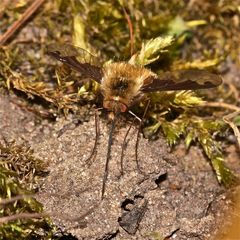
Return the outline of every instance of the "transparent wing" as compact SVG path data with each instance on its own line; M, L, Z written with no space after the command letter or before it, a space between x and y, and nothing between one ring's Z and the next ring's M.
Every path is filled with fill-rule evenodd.
M145 79L144 83L141 89L143 93L144 92L147 93L147 92L175 90L191 90L200 89L211 88L219 86L222 82L222 78L218 75L209 72L204 70L200 70L194 69L196 70L182 70L170 72L165 72L156 77L152 76Z
M90 53L86 50L69 44L52 44L47 47L47 53L54 58L63 63L67 65L77 71L81 73L85 76L93 79L100 83L101 80L103 75L101 67L99 67L100 63L100 62L97 57L96 57Z

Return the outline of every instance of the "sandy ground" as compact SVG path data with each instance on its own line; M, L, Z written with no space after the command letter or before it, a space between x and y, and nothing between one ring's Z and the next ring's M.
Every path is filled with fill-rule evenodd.
M100 129L101 133L95 158L91 166L86 166L85 161L88 157L95 141L94 116L90 117L89 121L67 130L62 136L57 137L58 131L65 125L72 121L61 118L56 122L42 121L37 120L35 115L19 107L11 101L17 98L13 96L0 96L0 133L8 140L16 140L17 143L28 142L37 157L41 158L49 164L49 175L43 179L36 198L44 204L46 210L58 226L80 239L175 239L179 240L210 239L221 226L220 222L224 212L231 207L231 202L225 189L219 185L209 163L197 146L193 146L187 154L182 145L177 146L175 151L171 153L163 137L155 141L150 141L141 137L138 150L138 157L142 173L136 168L135 154L136 128L130 132L124 158L124 175L120 175L120 158L123 140L129 125L123 122L115 130L112 148L112 156L109 166L109 172L104 199L100 200L108 140L109 125L106 120L100 118Z

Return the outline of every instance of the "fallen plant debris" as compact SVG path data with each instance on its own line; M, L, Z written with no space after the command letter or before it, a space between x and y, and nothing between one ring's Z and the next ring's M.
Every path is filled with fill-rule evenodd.
M5 44L14 33L25 23L28 19L29 18L33 15L35 11L37 11L39 7L43 4L44 0L35 0L31 6L27 9L20 19L15 22L8 30L8 31L1 36L0 41L0 46Z

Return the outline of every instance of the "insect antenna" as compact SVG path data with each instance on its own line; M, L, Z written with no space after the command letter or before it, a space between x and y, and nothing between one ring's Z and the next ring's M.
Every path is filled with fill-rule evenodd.
M117 112L112 121L110 130L109 135L108 143L107 154L105 166L103 179L102 190L101 196L101 200L103 200L106 186L106 183L108 175L109 162L111 158L111 148L113 141L113 134L117 118Z

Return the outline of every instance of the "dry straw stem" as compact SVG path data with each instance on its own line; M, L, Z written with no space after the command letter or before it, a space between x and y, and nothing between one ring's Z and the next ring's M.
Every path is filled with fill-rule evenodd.
M122 7L124 12L125 17L127 21L129 28L130 39L130 43L131 49L130 47L131 56L133 55L134 51L134 38L133 25L131 19L126 10L124 7Z
M236 105L229 104L222 102L204 102L202 103L198 106L208 107L212 107L223 108L231 110L238 111L240 112L240 107L234 106Z
M240 133L238 128L234 123L234 122L229 119L231 119L239 115L240 113L240 111L235 111L237 112L234 112L223 117L223 120L232 128L235 135L236 136L239 147L240 149Z
M240 107L234 105L221 102L205 102L201 104L200 105L200 106L213 107L218 107L227 109L236 111L234 112L229 114L223 117L223 121L229 125L233 130L235 136L236 136L239 147L240 147L240 132L238 128L234 123L234 122L229 119L231 119L239 115L240 113Z
M0 220L0 224L5 224L11 221L19 220L19 219L23 220L21 219L26 219L41 218L45 216L45 214L41 213L20 213L18 214L17 214L9 216L1 217Z
M30 198L34 196L32 195L19 195L14 197L3 199L0 200L0 205L6 205L10 203L14 202L18 200L23 200L21 199Z

